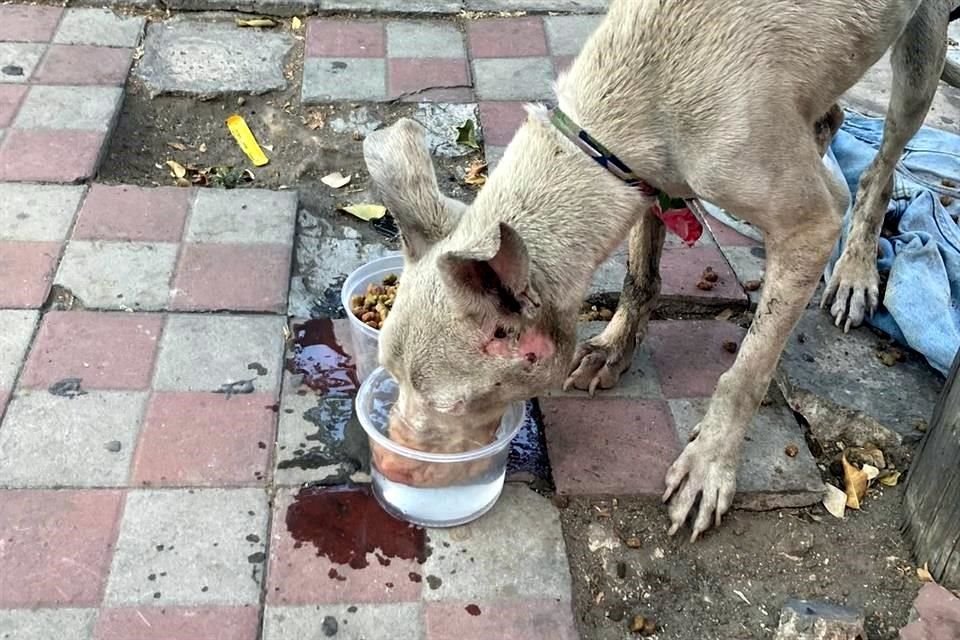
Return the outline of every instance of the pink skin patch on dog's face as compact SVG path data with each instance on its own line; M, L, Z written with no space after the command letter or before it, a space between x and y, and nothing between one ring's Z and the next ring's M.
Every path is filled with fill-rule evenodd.
M523 360L530 364L552 357L555 353L555 346L551 338L536 330L523 331L517 339L509 335L502 328L497 328L492 338L483 346L482 350L486 355Z

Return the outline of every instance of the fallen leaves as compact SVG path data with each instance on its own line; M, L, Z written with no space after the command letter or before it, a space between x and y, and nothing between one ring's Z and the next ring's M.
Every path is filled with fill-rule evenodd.
M922 582L934 582L934 579L928 568L928 563L924 563L923 567L918 567L916 571L918 579Z
M273 28L279 24L274 20L269 18L264 18L237 18L235 21L236 25L240 27L265 28Z
M879 483L887 487L895 487L898 483L902 473L898 471L888 471L880 474L878 478Z
M844 484L846 496L846 507L853 509L859 510L861 502L865 496L869 482L867 474L863 471L852 464L847 459L845 454L841 458L844 474Z
M301 29L302 25L302 20L296 16L291 19L291 30L297 31Z
M209 186L231 189L243 183L248 183L254 181L254 174L250 170L229 166L221 166L203 167L192 164L183 165L176 161L170 160L165 163L176 185L181 187L198 186L202 187ZM162 164L157 167L162 168Z
M377 204L362 203L349 205L339 207L339 209L360 219L366 221L376 220L382 218L386 212L386 207Z
M477 139L476 126L472 119L467 119L462 126L457 127L457 136L456 140L457 144L476 150L480 149Z
M345 176L339 172L333 172L321 178L322 183L333 189L338 189L343 187L350 183L352 177L349 174Z
M822 503L829 513L839 519L844 519L847 497L846 493L842 490L831 484L825 483L826 492L822 500Z
M326 117L324 113L318 110L309 111L306 117L302 119L304 125L311 130L316 130L324 127Z
M464 179L464 183L470 186L478 188L482 187L486 183L487 177L486 173L487 169L487 163L482 160L479 159L472 161L466 172Z

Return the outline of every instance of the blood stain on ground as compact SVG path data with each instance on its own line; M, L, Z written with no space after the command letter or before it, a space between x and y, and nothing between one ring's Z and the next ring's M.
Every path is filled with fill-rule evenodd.
M470 604L465 607L465 610L472 616L478 616L482 613L480 607L475 604Z
M311 320L294 326L294 340L293 355L286 365L291 372L303 375L303 383L309 387L324 394L351 394L356 392L359 386L355 368L351 358L336 339L332 320L324 318Z
M368 566L367 554L379 553L383 558L415 559L422 565L427 559L426 534L424 529L402 521L385 512L377 502L369 486L308 487L299 491L286 513L287 529L296 542L295 547L299 548L308 543L316 547L318 555L323 556L338 564L346 564L356 570Z

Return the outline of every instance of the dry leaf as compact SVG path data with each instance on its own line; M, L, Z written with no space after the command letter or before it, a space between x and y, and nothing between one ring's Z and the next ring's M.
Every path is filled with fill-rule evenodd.
M369 221L382 218L386 212L386 207L380 205L363 203L340 207L340 209L364 221Z
M187 172L186 168L178 162L170 160L165 163L171 169L171 175L177 179L181 179L185 177Z
M883 485L889 487L893 487L897 485L902 472L896 471L892 471L890 472L886 472L878 477L878 481Z
M847 497L845 492L831 484L825 483L826 492L822 500L824 506L830 514L839 519L843 519L844 517Z
M277 26L277 22L268 18L255 18L245 19L239 18L235 20L237 26L244 27L267 28L271 28Z
M464 178L464 183L471 186L481 187L485 184L487 177L485 174L487 168L487 164L482 160L474 160L469 167Z
M480 148L476 136L476 125L472 119L467 119L462 126L457 127L457 134L456 143L477 150Z
M321 178L321 182L333 189L338 189L343 187L350 183L351 179L351 175L344 176L339 172L333 172Z
M868 481L872 481L878 477L880 473L879 469L872 465L864 463L861 469L866 476Z
M918 567L916 571L918 579L922 582L934 582L932 575L929 571L928 567L928 563L924 563L923 567Z
M297 17L293 17L291 21L291 26L292 30L299 30L302 26L302 21Z
M186 145L180 142L168 142L167 145L175 150L184 151L188 148Z
M867 474L857 468L846 459L846 455L842 455L842 463L844 471L844 484L847 497L846 506L850 508L859 510L861 502L867 492L868 478Z

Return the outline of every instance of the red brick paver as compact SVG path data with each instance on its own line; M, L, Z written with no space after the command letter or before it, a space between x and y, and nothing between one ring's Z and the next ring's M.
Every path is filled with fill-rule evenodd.
M659 377L664 396L668 398L693 398L710 396L720 375L733 364L736 356L724 348L724 343L732 342L739 346L746 331L733 323L718 321L665 321L652 323L647 339Z
M39 308L44 302L47 296L61 248L60 243L44 242L0 242L0 308Z
M468 22L467 30L470 53L473 58L496 58L547 55L547 42L542 19L538 17L482 20Z
M666 402L599 397L593 400L577 397L573 398L547 398L541 400L547 443L557 491L564 494L628 494L659 495L663 489L663 478L668 466L680 451L678 438Z
M47 42L52 38L62 15L63 9L59 7L13 5L0 6L0 41L29 42Z
M94 640L188 640L196 639L215 640L257 640L259 627L259 613L256 607L221 607L199 608L173 607L139 607L132 608L104 609L99 615L93 636Z
M105 139L104 133L87 131L31 130L10 129L0 144L0 181L54 182L71 183L80 181L94 174Z
M266 481L274 436L275 413L273 395L264 393L241 395L228 398L222 394L180 392L154 393L150 401L134 463L133 483L157 486L188 486L192 485L221 486L260 484Z
M0 520L3 524L3 543L0 547L0 608L47 606L96 606L100 601L115 537L115 525L121 509L122 493L98 490L84 491L8 491L3 492L0 502Z
M338 20L311 20L308 24L306 39L306 55L312 57L347 57L351 58L370 57L384 57L386 53L386 38L383 22L365 22Z
M272 245L191 243L184 246L173 285L174 296L171 308L178 310L190 310L227 309L241 311L265 311L280 312L285 308L290 269L291 247L282 245Z
M23 372L22 384L27 387L47 387L57 381L71 377L81 378L86 389L145 389L149 387L163 320L160 316L111 313L53 311L46 314Z
M28 87L24 85L8 85L0 84L0 128L4 128L10 125L13 121L15 114L27 91Z
M34 75L34 80L39 83L70 85L124 85L132 60L132 51L128 49L82 45L51 45Z
M511 140L515 132L525 120L527 115L524 106L525 102L481 102L478 106L486 144L496 146L506 146Z
M191 190L175 187L147 188L131 186L115 186L95 184L91 188L81 208L73 235L74 239L89 240L119 240L176 242L180 240L192 195Z

